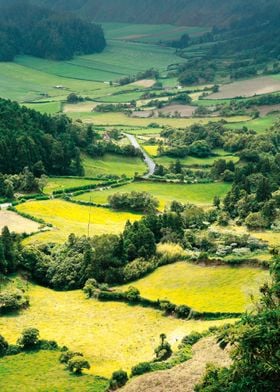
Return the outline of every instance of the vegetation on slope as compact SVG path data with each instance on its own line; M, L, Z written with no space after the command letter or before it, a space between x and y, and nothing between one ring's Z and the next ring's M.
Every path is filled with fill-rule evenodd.
M12 61L17 54L27 54L40 57L59 60L70 59L76 54L88 54L102 51L106 44L102 28L97 25L83 21L72 15L65 14L58 14L52 11L32 5L25 1L16 1L13 5L1 5L0 30L0 61Z

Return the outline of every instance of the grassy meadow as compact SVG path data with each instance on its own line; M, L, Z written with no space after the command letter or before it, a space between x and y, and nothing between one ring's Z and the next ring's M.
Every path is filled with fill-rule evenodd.
M26 241L31 242L62 242L66 240L70 233L74 233L80 236L88 234L89 213L91 215L90 236L111 233L113 234L121 232L127 220L134 221L140 219L140 215L125 212L119 213L106 208L102 208L82 206L57 199L54 200L40 201L31 201L17 206L17 210L34 216L52 224L53 228L49 231L43 232L31 237Z
M59 361L60 352L46 351L40 351L38 352L20 353L20 354L3 358L0 359L0 387L1 391L10 392L18 391L25 392L51 391L68 392L78 392L82 391L89 392L105 392L108 386L108 382L104 379L87 374L80 376L71 375Z
M85 171L86 176L94 177L100 175L115 175L120 176L125 175L128 177L133 177L137 171L140 174L144 174L146 170L146 166L141 158L128 157L117 155L110 154L106 154L100 158L92 158L86 155L83 155L83 163Z
M251 304L250 295L258 293L258 289L264 281L268 280L269 276L268 272L257 268L247 267L240 267L236 268L224 266L214 267L205 267L189 264L186 262L178 262L178 263L165 266L160 268L148 276L132 284L139 289L142 296L153 300L162 299L167 299L174 303L179 305L184 304L188 305L198 311L221 312L243 312ZM123 285L123 290L127 287Z
M48 178L46 186L45 186L43 191L47 194L51 194L55 191L62 190L69 188L76 187L84 186L85 185L98 184L102 182L102 180L91 180L80 178L68 178L58 177L56 178Z
M152 123L161 126L169 126L177 128L185 128L194 124L207 124L210 122L216 122L220 121L223 117L195 118L145 118L129 117L125 114L121 112L112 112L106 113L94 112L86 113L82 112L80 113L74 112L76 113L68 113L69 117L75 120L79 119L86 123L92 123L96 125L111 126L119 126L142 127L149 127ZM233 117L228 117L227 120L230 123L237 123L250 120L250 116L235 116Z
M222 197L229 191L231 185L224 183L196 184L174 184L168 183L146 182L133 182L122 187L101 191L89 192L75 197L76 200L89 201L90 199L94 202L102 204L106 203L109 196L116 193L123 193L135 191L140 192L148 192L150 193L159 200L161 209L170 204L174 200L184 203L193 203L204 206L208 206L212 204L215 195Z
M259 133L263 133L272 127L279 117L279 114L268 114L267 116L260 118L252 120L239 122L228 124L226 126L227 128L232 129L240 129L245 126L246 127L255 131Z
M160 333L166 333L168 339L175 348L183 337L192 331L203 331L214 325L221 325L227 321L186 321L162 316L160 312L150 309L136 306L132 307L125 304L112 302L104 303L93 300L86 300L83 291L58 292L35 285L29 284L30 308L23 311L17 316L4 316L0 318L0 326L1 334L10 342L14 344L23 329L31 326L39 329L42 337L46 339L56 340L60 345L66 345L73 350L80 351L88 358L92 366L90 373L107 377L114 371L120 369L129 370L134 364L152 359L154 349L157 345Z

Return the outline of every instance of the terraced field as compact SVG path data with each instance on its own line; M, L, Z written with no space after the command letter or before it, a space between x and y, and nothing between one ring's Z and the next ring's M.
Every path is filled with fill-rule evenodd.
M221 267L205 267L189 264L185 262L178 262L178 263L162 267L143 279L132 284L139 289L142 296L153 300L162 299L167 299L178 305L185 304L193 308L198 311L221 312L243 312L251 303L250 295L253 294L257 295L260 286L269 279L269 272L260 269L249 267L240 267L236 268L220 266ZM128 286L123 286L123 290Z
M78 235L88 235L89 214L91 215L90 236L108 233L118 233L122 231L127 220L134 221L140 219L140 215L129 213L120 213L104 208L98 208L94 207L90 209L87 207L63 201L64 200L54 199L56 200L38 201L31 201L17 206L17 210L34 216L44 220L54 226L52 230L38 234L28 239L28 242L62 242L66 240L70 233L74 233Z
M184 203L189 202L204 206L208 206L211 205L215 195L222 197L229 191L231 185L224 183L200 184L192 184L188 185L148 182L135 182L118 188L103 191L89 192L75 197L76 200L89 201L90 199L94 202L102 204L107 203L108 197L115 193L123 193L135 191L140 192L149 192L160 201L160 208L163 208L174 200Z
M10 343L14 343L23 329L30 326L38 328L45 339L54 339L61 345L66 345L73 350L80 351L89 359L92 365L91 373L108 377L114 371L121 368L128 370L139 362L152 359L154 349L158 343L159 333L165 333L174 348L178 344L182 337L194 330L203 331L214 325L221 325L226 321L186 321L162 316L160 312L154 310L136 306L132 308L126 304L118 303L104 303L86 299L82 291L58 292L35 285L29 285L30 308L22 312L16 317L0 317L0 331Z

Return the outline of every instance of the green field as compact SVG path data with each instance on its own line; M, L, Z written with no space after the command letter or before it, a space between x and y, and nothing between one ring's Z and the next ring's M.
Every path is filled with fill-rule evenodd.
M214 162L220 159L222 159L228 161L238 162L239 161L239 157L232 155L224 155L220 156L213 156L206 158L190 157L190 156L186 158L180 159L181 164L185 166L211 166L215 163ZM164 166L168 166L176 161L176 159L166 156L160 156L155 158L156 163Z
M107 82L117 80L126 75L133 75L138 72L143 71L156 66L157 69L162 72L167 70L168 65L176 63L180 63L185 60L175 55L175 50L171 48L132 42L108 41L108 45L102 53L98 54L77 57L72 60L59 62L23 56L16 59L17 63L46 73L67 78L101 82Z
M97 191L86 193L74 198L77 200L89 201L90 199L94 202L103 204L107 203L108 196L109 196L115 193L122 193L135 191L140 192L148 192L150 193L159 200L161 210L166 205L170 204L174 200L176 200L185 203L189 202L204 206L210 206L215 196L224 197L226 193L230 190L230 185L225 183L195 184L186 185L182 184L159 183L153 182L135 182L118 188L101 191Z
M247 121L238 122L234 124L228 124L225 126L229 129L241 129L242 127L246 127L251 130L253 130L259 133L263 133L272 127L279 117L279 114L271 114L264 117L253 120Z
M89 360L92 366L90 373L107 377L114 371L121 368L128 370L139 362L152 359L154 349L157 345L159 334L165 332L173 347L177 346L182 337L194 330L203 331L214 325L221 325L226 321L186 321L162 316L160 312L155 310L136 306L132 308L125 304L112 302L106 303L86 299L83 291L58 292L38 286L29 284L28 294L30 298L31 307L14 317L4 316L0 318L0 327L1 333L10 343L14 343L24 328L32 326L38 328L43 338L57 341L61 346L66 345L73 350L81 351Z
M48 194L52 194L55 191L67 189L67 188L78 187L86 185L94 184L98 184L102 182L102 180L90 180L79 178L61 178L57 177L59 178L48 178L47 183L47 184L44 188L44 193Z
M258 293L259 288L269 277L269 272L251 267L205 267L189 264L185 262L178 262L178 263L162 267L157 270L150 275L132 284L139 289L142 296L154 300L161 299L159 300L167 299L174 303L179 305L184 304L189 306L198 311L221 312L243 312L251 304L250 295Z
M161 40L169 40L176 39L180 38L182 34L186 33L191 36L195 36L203 33L208 31L208 29L203 27L189 26L191 27L183 26L176 26L168 24L159 24L155 25L151 24L142 24L120 23L102 23L105 33L107 39L111 40L115 40L134 41L148 43L155 43Z
M142 216L129 213L118 213L106 208L88 207L82 206L57 199L44 201L29 201L16 207L18 211L29 214L41 219L54 226L52 230L41 233L29 238L27 242L64 242L71 233L78 235L88 235L88 230L89 214L91 214L90 236L111 233L121 233L127 220L135 221Z
M146 167L141 158L126 157L118 155L109 154L105 154L102 158L90 158L89 156L83 155L83 164L85 171L86 176L94 177L100 175L115 175L120 176L125 175L128 177L133 177L136 172L140 174L144 174L146 170Z
M39 103L25 104L25 106L31 109L33 109L42 113L52 114L56 114L60 112L61 112L61 103L59 102L41 102L43 103Z
M5 357L0 359L0 391L11 392L17 391L26 392L51 391L68 392L70 391L77 392L83 391L88 392L105 392L108 386L108 382L104 379L87 374L80 376L71 375L59 361L60 352L46 351L23 353L17 355Z
M156 124L160 126L169 126L177 128L185 128L194 124L206 124L210 122L218 122L222 119L221 117L197 118L145 118L129 117L125 114L120 112L116 112L102 113L97 112L85 113L78 113L69 113L69 116L75 120L78 119L82 120L87 123L92 123L96 125L112 126L119 125L134 127L149 127L151 123ZM250 117L246 116L236 116L234 117L228 117L227 120L230 123L239 123L242 121L248 121Z

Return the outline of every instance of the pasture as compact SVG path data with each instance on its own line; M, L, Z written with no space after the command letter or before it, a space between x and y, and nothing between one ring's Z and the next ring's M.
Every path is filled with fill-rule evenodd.
M29 108L40 112L44 114L44 113L49 114L56 114L60 112L61 112L61 102L51 101L49 102L45 102L25 104L24 106L28 107Z
M239 122L235 123L228 124L225 126L229 129L240 129L245 126L246 127L251 130L253 130L259 133L263 133L272 127L277 120L280 116L279 114L268 114L267 116L260 118L252 120Z
M29 234L30 233L37 232L39 229L40 225L37 223L31 220L22 217L16 213L12 211L4 210L0 210L0 233L5 226L6 226L10 229L8 230L18 233L25 233Z
M41 201L31 201L17 206L17 210L34 216L42 219L54 226L52 230L35 235L27 240L29 242L64 242L70 234L74 233L79 236L88 235L89 214L91 217L90 232L90 236L111 233L116 234L122 231L127 220L134 221L140 219L140 215L129 213L118 213L106 208L102 208L82 206L57 199L53 200Z
M105 392L108 386L108 382L104 379L87 374L84 374L79 377L71 375L65 368L65 366L59 363L59 359L60 353L53 351L39 351L35 352L21 353L17 355L5 357L0 359L0 388L2 391L9 392L19 391L24 392L49 391L55 391L66 392L70 391L77 392L83 391L88 392Z
M72 350L82 352L88 358L92 365L90 372L96 375L108 377L112 372L121 368L128 371L134 365L140 362L149 360L153 358L153 352L158 343L159 335L164 332L174 348L183 337L193 331L205 331L211 326L224 324L226 320L216 321L186 321L162 316L160 312L155 310L136 306L132 307L125 304L112 302L102 303L95 300L86 300L83 291L58 292L38 286L29 284L28 294L30 298L31 307L23 311L17 316L4 316L0 318L0 327L1 333L9 342L14 343L23 329L31 326L39 329L43 338L57 341L59 345L66 345Z
M113 175L120 176L125 175L128 177L133 177L137 171L140 174L144 174L146 170L146 166L143 162L141 158L128 157L124 156L110 154L106 154L102 157L98 158L92 158L86 155L83 155L83 164L85 171L86 176L94 177L100 175Z
M51 177L53 178L48 178L46 186L45 186L43 191L47 194L51 194L56 191L74 187L78 187L88 185L94 184L98 184L102 182L102 180L92 180L80 178L71 178L55 177Z
M102 204L106 203L109 196L116 193L123 193L135 191L140 192L147 192L151 194L159 200L161 209L170 204L174 200L184 203L192 203L203 206L207 206L211 205L214 198L214 196L224 197L229 190L231 185L224 183L196 184L183 184L161 183L146 181L148 182L134 182L121 187L102 191L95 191L86 193L75 197L76 200L89 201L90 199L94 202Z
M143 24L121 23L102 23L105 33L107 39L112 40L134 41L148 43L156 43L161 40L167 40L176 39L180 38L182 34L186 33L192 36L196 36L208 31L208 29L203 27L189 26L191 27L183 26L176 26L168 24L159 24L155 25L151 24Z
M86 123L92 123L96 125L111 126L120 126L141 127L143 128L148 127L152 124L156 124L159 126L169 126L177 128L185 128L194 124L206 124L210 122L216 122L220 121L223 117L189 118L145 118L129 117L125 114L121 112L114 112L102 113L98 112L84 113L69 113L69 116L74 120L79 119ZM235 116L233 117L227 117L227 123L233 123L250 120L250 116Z
M165 266L158 269L148 276L132 284L139 289L142 296L154 300L168 300L178 305L187 305L198 311L221 312L243 312L251 304L250 295L257 294L260 286L269 279L269 272L260 269L251 267L239 267L237 268L224 266L214 267L206 267L190 264L186 262L178 262L178 263ZM126 289L127 285L120 288Z
M222 159L228 161L232 161L235 163L239 161L239 157L230 154L228 155L220 155L212 156L205 158L193 157L189 156L180 160L181 164L184 166L201 166L199 167L207 166L211 166L215 163L214 162L220 159ZM155 158L155 162L160 165L161 165L168 167L171 163L175 163L176 159L171 157L165 156L158 156Z
M261 77L238 81L231 83L222 85L219 92L208 95L212 99L236 98L237 97L248 97L276 92L280 90L280 81L278 78L274 78L269 76L263 76Z

